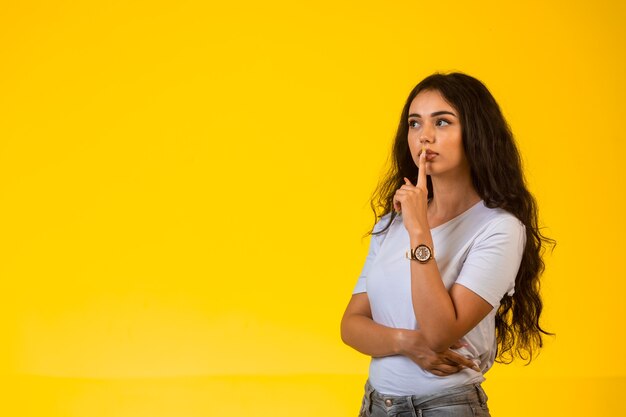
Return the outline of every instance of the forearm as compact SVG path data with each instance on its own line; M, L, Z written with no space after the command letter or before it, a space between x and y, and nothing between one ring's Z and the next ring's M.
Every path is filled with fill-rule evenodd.
M364 354L374 357L381 357L402 354L402 341L406 338L407 334L410 330L391 328L377 323L370 318L363 315L357 315L356 314L343 317L341 324L341 335L342 339L347 345Z
M360 352L373 357L381 357L395 355L404 355L423 369L439 376L445 376L456 373L465 368L470 368L480 372L472 360L449 349L441 352L433 352L425 342L421 332L416 330L390 328L375 322L368 316L355 314L356 315L345 315L341 324L342 339L347 344ZM462 347L462 343L456 343L456 348Z
M411 261L411 285L412 299L415 315L426 344L434 351L441 352L447 349L463 335L456 334L455 327L457 316L455 307L449 293L443 283L436 261L433 259L425 263ZM410 239L412 248L420 244L425 243L432 248L432 238L429 233L425 235L412 234Z

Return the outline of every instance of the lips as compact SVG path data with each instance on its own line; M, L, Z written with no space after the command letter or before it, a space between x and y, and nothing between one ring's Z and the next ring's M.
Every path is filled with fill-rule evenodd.
M439 154L428 149L426 151L426 161L431 161ZM421 156L421 152L422 154L421 150L418 155L418 157Z

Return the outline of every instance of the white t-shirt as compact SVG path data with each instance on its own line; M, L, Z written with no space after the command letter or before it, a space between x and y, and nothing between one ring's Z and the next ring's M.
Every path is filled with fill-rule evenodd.
M513 215L501 209L490 209L481 201L453 219L431 230L435 257L444 285L449 290L455 282L468 288L494 306L491 312L463 338L469 347L456 350L460 354L471 358L483 372L466 369L452 375L440 377L423 370L407 357L399 355L371 359L368 379L375 390L385 394L396 395L429 395L450 388L484 381L483 375L494 363L496 351L495 328L495 314L502 298L506 294L512 295L526 240L524 225ZM369 252L353 294L367 292L374 321L389 327L408 329L419 329L412 304L411 289L410 261L404 256L411 244L400 214L385 233L371 236ZM380 220L374 230L381 230L388 222L389 214Z

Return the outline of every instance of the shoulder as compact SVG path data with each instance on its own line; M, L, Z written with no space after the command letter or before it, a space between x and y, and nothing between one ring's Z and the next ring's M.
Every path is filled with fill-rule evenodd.
M477 240L483 240L495 236L505 236L511 239L525 239L526 231L525 225L515 216L511 213L501 208L489 208L483 204L476 211L473 221L480 225Z
M524 224L513 214L501 208L489 208L483 203L481 203L475 212L475 216L472 220L480 223L484 228L501 230L512 229L516 230L521 228L524 229Z
M385 229L389 224L391 220L392 224L398 217L398 215L394 216L394 218L392 221L392 213L388 213L384 215L377 221L372 230L372 234L378 234Z
M401 217L397 214L387 213L380 218L374 226L371 234L371 238L381 244L390 233L390 232L399 220L401 223Z

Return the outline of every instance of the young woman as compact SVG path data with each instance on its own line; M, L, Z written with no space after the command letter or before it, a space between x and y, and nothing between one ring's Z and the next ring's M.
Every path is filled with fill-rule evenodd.
M368 256L341 323L342 340L353 348L372 357L360 416L489 416L486 396L480 385L495 359L509 363L515 355L530 360L534 351L542 345L542 334L548 334L539 325L542 304L539 294L539 278L544 266L540 255L544 247L552 242L539 232L535 200L526 188L519 155L513 137L496 101L482 82L463 73L433 74L418 84L410 94L404 107L393 147L392 166L371 200L378 221L373 228Z

